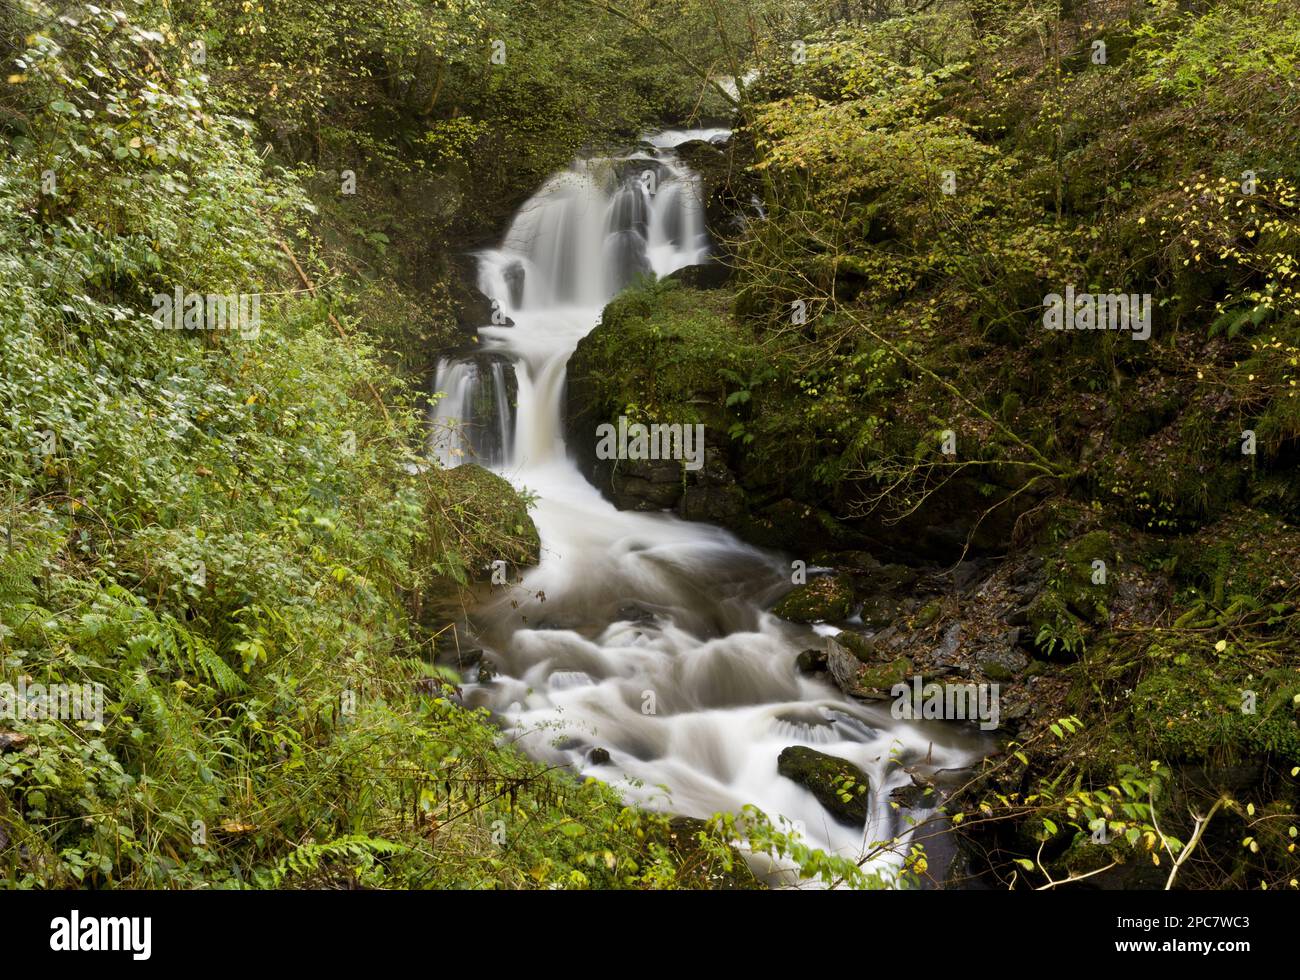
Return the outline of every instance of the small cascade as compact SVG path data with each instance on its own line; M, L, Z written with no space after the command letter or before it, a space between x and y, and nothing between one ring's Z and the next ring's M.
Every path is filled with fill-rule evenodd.
M562 452L557 421L568 350L552 341L567 328L553 323L539 331L536 325L554 310L598 311L609 299L644 275L665 276L680 268L706 261L710 250L699 179L679 161L670 148L683 140L657 134L646 151L624 156L583 159L551 177L516 214L499 248L479 252L479 288L515 326L483 324L480 333L484 351L510 355L486 368L478 358L447 358L438 365L433 391L442 395L433 412L435 456L447 467L471 460L491 465L550 459ZM589 313L564 319L571 324L586 323ZM517 373L515 360L522 356L527 370ZM727 130L700 131L716 137ZM510 410L517 389L518 409Z
M446 468L471 461L486 466L497 466L509 460L513 443L514 413L512 406L512 392L515 382L513 367L504 357L480 354L442 360L439 364L433 390L441 394L432 411L431 448L436 459Z

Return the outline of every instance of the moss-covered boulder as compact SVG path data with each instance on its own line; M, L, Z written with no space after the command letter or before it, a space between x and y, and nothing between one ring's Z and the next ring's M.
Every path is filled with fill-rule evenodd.
M792 746L783 750L778 757L778 773L808 790L837 821L853 826L864 826L868 814L869 782L866 773L849 761L802 746Z
M861 699L874 700L886 697L894 685L905 681L914 671L913 661L906 655L889 656L888 651L878 649L873 640L847 630L827 640L827 666L833 680L844 693Z
M834 643L844 648L863 664L875 664L878 659L877 649L871 639L864 635L850 630L846 630L837 634L833 639Z
M797 623L836 622L844 620L851 614L853 606L853 593L851 585L845 578L837 575L825 575L813 579L807 583L794 588L773 607L773 613L783 619Z
M505 479L477 465L467 464L450 469L432 468L415 477L428 519L424 521L425 535L414 543L417 566L424 571L427 583L437 592L437 583L455 585L490 578L497 561L513 569L536 564L540 555L540 537L528 511L528 501Z

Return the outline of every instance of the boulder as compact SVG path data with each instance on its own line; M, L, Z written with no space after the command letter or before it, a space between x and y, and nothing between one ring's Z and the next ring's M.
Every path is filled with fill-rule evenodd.
M677 282L687 288L706 290L724 288L729 282L732 275L732 268L720 262L708 262L708 263L685 266L663 278Z
M1029 665L1029 658L1024 652L1011 646L993 645L978 650L975 654L975 661L986 677L995 682L1004 682L1014 680L1022 674Z
M718 860L715 847L704 848L700 840L700 835L717 838L717 833L710 830L706 821L691 817L679 816L671 819L667 829L667 844L679 866L679 879L685 876L695 879L695 884L713 890L742 890L759 889L764 886L755 876L742 856L735 848L729 846L729 861Z
M862 826L866 822L870 798L868 777L860 768L847 760L820 752L804 746L791 746L780 752L777 765L778 773L808 790L836 821L852 826Z
M828 669L827 652L813 649L801 651L796 660L796 669L802 674L814 674L824 672Z
M819 576L803 585L797 586L784 596L772 610L775 615L790 622L803 623L843 621L852 613L853 595L850 583L843 577L836 575Z

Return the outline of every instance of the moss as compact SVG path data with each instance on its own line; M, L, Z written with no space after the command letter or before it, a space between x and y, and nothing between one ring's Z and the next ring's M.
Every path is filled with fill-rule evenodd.
M1062 545L1048 545L1039 549L1047 563L1047 582L1026 610L1031 634L1047 656L1064 653L1075 654L1081 651L1092 628L1104 625L1109 619L1108 601L1113 591L1116 568L1116 549L1111 535L1103 530L1094 530L1079 536Z
M1233 509L1218 522L1174 543L1170 550L1176 560L1176 569L1179 579L1203 592L1216 605L1226 605L1232 597L1244 595L1260 602L1281 599L1300 588L1300 529L1268 513L1242 506Z
M416 542L417 564L436 579L451 579L462 583L468 578L487 578L497 560L515 568L536 564L540 555L540 539L535 525L528 513L529 501L505 479L475 464L467 464L450 469L432 469L421 475L421 490L427 516L427 536Z
M912 629L923 629L932 625L938 618L942 611L942 602L935 600L925 604L917 613L912 622Z
M862 770L849 761L802 746L791 746L781 752L778 759L778 773L808 790L839 822L861 827L866 821L870 796L868 777Z
M805 623L843 621L852 613L853 594L851 586L845 578L834 575L816 577L808 583L796 587L777 603L773 610L773 614L792 622Z
M899 657L889 662L878 666L862 668L858 676L858 682L861 687L875 691L887 691L897 684L902 683L913 673L912 661L906 657Z
M723 371L749 372L761 359L751 333L728 316L732 295L725 290L692 290L665 281L625 292L605 307L600 325L581 341L569 365L570 383L582 387L603 422L624 415L641 420L721 426L728 417L725 404L730 388Z
M877 658L875 647L871 640L859 633L850 630L846 630L836 635L835 640L861 662L865 664L875 663Z
M1139 682L1132 695L1131 709L1134 726L1155 754L1174 760L1225 764L1263 754L1272 754L1293 763L1300 762L1300 728L1297 724L1295 697L1300 694L1300 675L1293 669L1276 669L1255 677L1244 671L1236 657L1214 658L1165 650L1162 664Z

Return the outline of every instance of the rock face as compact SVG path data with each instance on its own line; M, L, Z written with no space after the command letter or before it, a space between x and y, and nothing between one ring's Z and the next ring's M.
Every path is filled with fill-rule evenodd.
M608 497L621 510L655 511L672 510L685 519L735 526L745 511L744 496L725 460L726 449L706 430L704 466L696 471L687 470L679 460L602 460L586 455L584 468L593 482L606 491Z
M803 787L813 794L821 805L838 821L853 826L863 826L867 820L869 793L868 776L852 762L802 746L792 746L783 750L778 757L778 773Z
M458 256L453 261L453 274L449 279L453 314L460 329L467 335L473 335L479 328L492 324L492 304L490 299L477 288L477 262L471 256Z
M753 202L757 198L760 187L741 160L747 158L746 148L737 145L737 140L733 139L720 144L694 139L676 147L677 156L699 175L707 228L715 241L724 242L735 235L759 213Z

